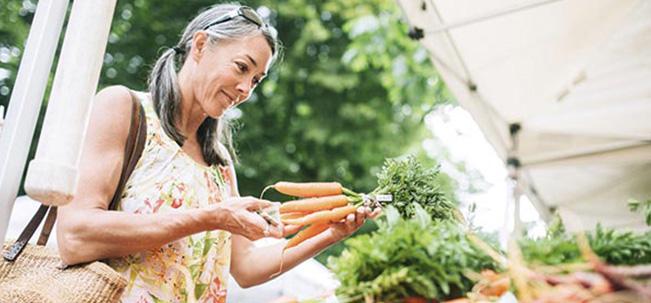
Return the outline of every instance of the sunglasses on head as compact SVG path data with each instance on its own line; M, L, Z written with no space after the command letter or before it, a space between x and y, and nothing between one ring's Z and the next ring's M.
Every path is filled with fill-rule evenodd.
M211 27L215 25L223 23L231 20L236 17L240 16L255 24L260 28L266 25L261 17L257 14L255 10L246 6L242 6L226 14L203 28L204 31Z

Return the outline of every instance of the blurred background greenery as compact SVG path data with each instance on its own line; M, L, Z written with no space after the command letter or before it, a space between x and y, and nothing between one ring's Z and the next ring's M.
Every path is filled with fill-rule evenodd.
M426 157L421 141L432 136L423 123L424 117L438 105L453 102L429 60L426 50L407 36L408 27L395 0L335 0L327 1L305 0L271 1L240 1L255 8L276 27L286 49L284 58L256 90L248 102L228 114L238 117L235 142L241 162L236 166L242 195L258 195L264 186L280 180L295 181L338 181L359 192L369 191L376 186L376 174L386 158L412 154L428 164L435 165L438 160ZM215 1L184 1L122 0L117 3L98 89L118 83L141 91L145 88L148 72L161 51L176 44L185 25L203 8L213 5ZM20 58L37 3L33 0L0 0L0 63L0 105L8 105ZM453 201L455 183L447 175L441 173L440 182ZM46 104L45 100L37 129L39 129ZM31 160L37 144L32 144Z

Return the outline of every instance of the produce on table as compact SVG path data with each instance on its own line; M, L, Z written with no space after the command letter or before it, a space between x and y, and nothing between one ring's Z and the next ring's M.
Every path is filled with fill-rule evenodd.
M346 241L347 249L338 257L329 259L328 264L342 283L336 292L341 302L440 302L447 299L455 299L447 303L480 302L494 302L507 291L512 290L521 302L651 302L651 265L639 265L651 263L651 232L640 234L616 231L598 226L595 231L587 234L583 243L565 232L560 222L552 224L546 237L539 239L526 239L510 245L508 263L504 261L504 256L478 237L468 226L458 210L443 195L436 183L437 170L426 168L412 157L401 160L387 160L378 177L378 187L367 194L356 193L335 182L323 183L301 183L279 182L271 186L281 193L301 198L283 204L280 209L280 220L285 224L301 225L306 227L291 239L285 248L290 248L326 230L329 224L343 219L361 206L384 207L385 218L378 221L380 228L372 234L361 235ZM647 213L647 222L651 217L651 202L630 201L630 209Z
M613 265L624 265L651 264L651 231L644 233L636 233L628 231L619 231L597 225L595 230L586 234L592 250L607 263ZM518 242L525 261L533 265L552 265L584 262L575 236L566 233L560 219L556 218L549 228L546 236L539 239L525 239Z
M579 234L576 242L584 261L583 263L558 264L554 265L525 265L520 249L513 241L509 251L509 271L496 275L502 279L510 279L519 302L526 303L532 302L549 303L610 302L626 303L641 302L651 302L651 266L647 265L627 266L615 266L606 264L592 251L587 236ZM468 302L475 302L481 300L494 299L485 293L485 287L494 287L499 279L494 278L490 280L485 278L480 280L468 295Z
M468 302L496 299L486 289L502 288L504 278L510 280L519 301L524 303L531 302L571 302L651 302L651 232L639 234L605 228L599 225L591 232L572 235L566 233L560 219L556 218L550 226L545 238L520 240L517 246L513 241L509 250L509 264L507 272L482 277L467 296Z
M445 299L458 297L471 289L473 282L468 276L486 269L496 269L497 264L470 241L458 222L451 220L432 220L431 216L419 205L414 205L414 217L406 219L401 217L398 210L392 206L385 209L385 216L383 220L378 220L379 229L375 233L360 235L345 241L347 248L339 257L328 259L328 266L335 273L341 284L337 291L340 302L401 302L405 298L420 297L430 299Z
M356 265L363 266L360 272L373 279L365 282L360 288L342 287L353 298L371 295L371 298L399 298L411 301L458 296L469 290L473 283L467 276L474 271L496 267L496 262L482 252L488 245L472 234L468 234L462 223L463 219L452 203L445 198L437 183L438 169L425 167L412 156L401 160L388 159L378 175L378 187L367 194L357 193L335 182L294 183L290 182L279 182L264 189L273 188L281 193L300 198L282 204L280 208L280 220L287 225L297 225L306 227L287 242L285 249L291 248L324 231L330 223L338 222L361 206L385 208L386 218L381 225L380 231L372 236L364 235L349 241L370 241L366 248L372 249L375 243L384 243L380 247L391 251L374 250L384 261L370 259L368 265L362 260ZM358 274L354 267L341 265L339 269L351 269L350 275ZM350 257L351 251L344 254ZM478 249L477 242L483 246ZM341 263L350 262L342 259Z

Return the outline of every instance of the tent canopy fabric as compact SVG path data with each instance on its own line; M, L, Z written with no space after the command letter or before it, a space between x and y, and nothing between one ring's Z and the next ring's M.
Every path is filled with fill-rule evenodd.
M574 221L576 228L592 228L599 222L606 226L645 229L643 216L629 212L627 205L629 198L651 199L651 0L540 0L536 1L494 0L397 0L409 22L412 32L429 51L432 61L458 102L473 116L489 141L503 160L516 159L520 166L519 183L544 218L556 209L566 221Z

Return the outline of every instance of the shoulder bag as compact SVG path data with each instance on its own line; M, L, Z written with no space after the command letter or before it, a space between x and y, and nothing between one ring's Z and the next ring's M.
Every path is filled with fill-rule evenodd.
M0 261L0 303L33 302L61 303L92 302L118 302L126 286L127 282L125 278L106 264L99 261L83 264L65 267L56 251L49 249L45 247L56 218L57 207L42 204L14 244L6 241L3 246L3 257ZM120 199L125 185L143 151L146 139L146 124L143 107L130 90L133 103L130 128L125 149L125 158L119 182L108 210L115 210ZM45 217L47 212L47 217L40 234L37 245L27 244Z

